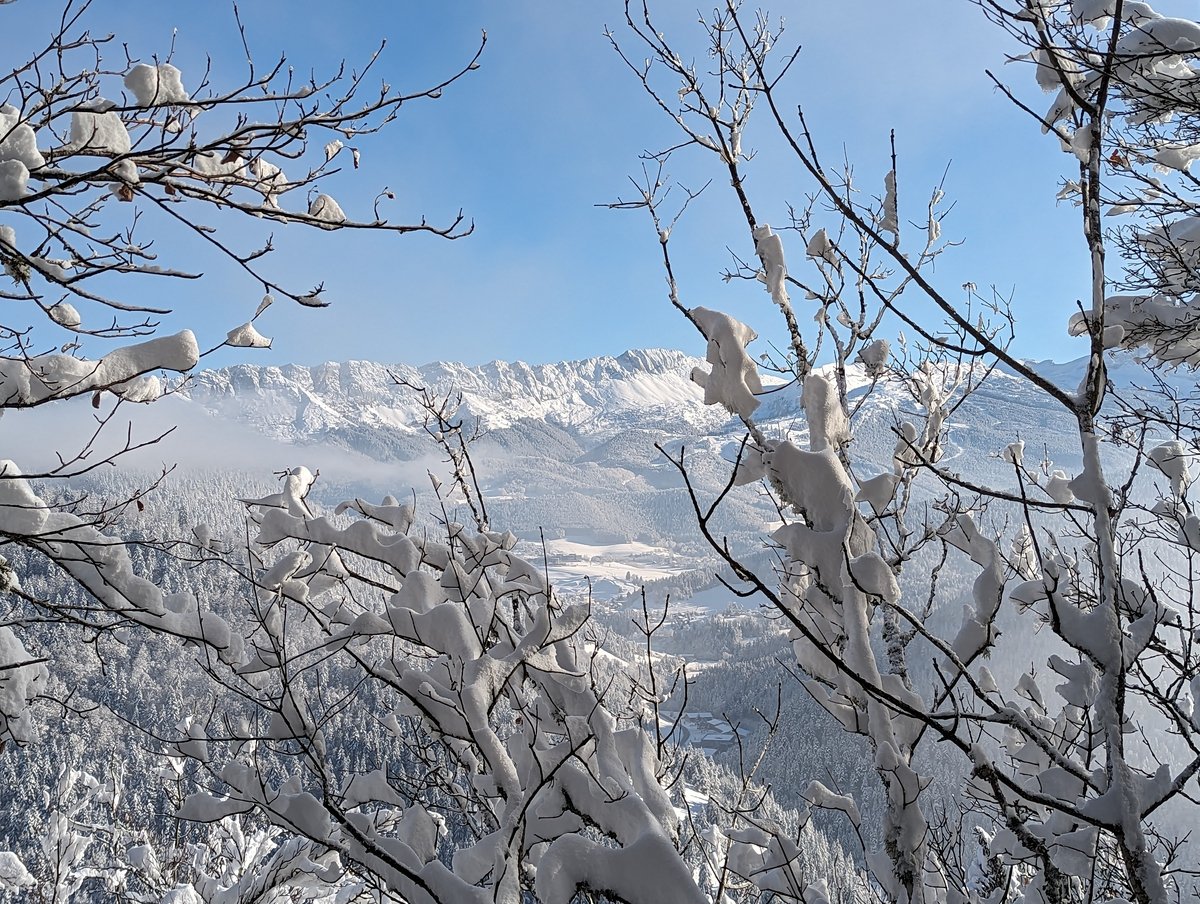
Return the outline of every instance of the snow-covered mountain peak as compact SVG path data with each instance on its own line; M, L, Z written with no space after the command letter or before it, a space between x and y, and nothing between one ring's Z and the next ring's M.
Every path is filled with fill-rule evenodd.
M440 361L420 366L354 361L307 366L236 366L197 374L180 394L206 413L289 443L306 445L328 443L383 461L415 459L430 452L418 395L411 387L427 387L437 394L460 393L462 416L477 420L504 453L586 460L635 445L641 458L654 458L653 442L723 443L742 429L720 406L705 406L701 389L690 379L693 368L706 366L703 360L674 350L646 349L580 360L543 364L495 361L477 366ZM1018 437L1044 436L1064 414L1044 394L1016 375L998 367L948 426L951 458L957 449L988 459ZM895 421L920 418L911 386L888 376L875 385L858 418L857 441L861 450L870 445L882 468L890 461ZM756 417L771 436L803 436L804 422L798 387L775 378L776 387L763 395ZM1085 362L1038 363L1033 366L1067 389L1077 386ZM857 365L847 373L847 389L857 398L872 382ZM1122 386L1137 369L1117 360L1109 373ZM946 393L961 389L963 374L941 373ZM1067 462L1079 453L1068 444L1056 449L1054 459Z
M428 387L436 393L460 392L466 414L479 418L486 429L506 428L522 420L535 419L583 433L601 435L642 423L708 430L726 420L725 413L703 406L701 390L690 379L691 370L704 362L676 350L648 349L580 360L536 365L495 361L479 366L437 361L420 367L353 361L312 366L267 366L239 365L197 374L182 390L183 395L210 412L234 420L250 422L270 434L289 441L311 440L343 429L384 428L404 433L419 429L421 414L416 394L410 387Z

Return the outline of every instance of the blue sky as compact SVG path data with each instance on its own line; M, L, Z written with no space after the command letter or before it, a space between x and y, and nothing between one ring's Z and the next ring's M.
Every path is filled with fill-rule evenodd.
M275 267L311 284L324 280L333 307L315 311L277 302L257 324L276 344L268 352L222 352L209 362L310 363L355 358L421 363L436 359L553 361L662 345L702 353L702 341L667 302L657 243L645 215L596 207L627 192L641 152L676 142L674 126L653 107L602 37L606 23L621 33L622 6L610 0L411 3L245 0L241 8L251 47L261 63L285 53L298 71L328 72L341 59L360 64L383 36L389 44L377 73L396 86L417 86L440 79L469 59L484 28L490 37L481 67L435 102L412 105L384 134L361 143L363 168L334 177L327 188L353 216L367 217L370 199L385 184L396 193L395 218L445 220L461 208L477 224L474 235L454 243L423 236L306 233L297 227L276 228ZM1022 356L1065 359L1084 353L1083 345L1065 337L1065 323L1087 288L1086 261L1076 210L1053 201L1061 177L1071 175L1075 163L988 83L984 68L1000 71L1036 106L1046 104L1025 68L1002 65L1007 42L967 0L792 2L787 37L805 45L786 99L803 105L826 158L849 157L864 188L881 193L889 129L896 129L902 192L921 203L949 165L946 194L957 206L944 224L944 237L964 243L939 261L935 282L953 288L968 280L1013 295ZM776 316L761 288L720 280L731 249L750 256L750 241L710 156L694 149L673 161L670 171L687 184L718 178L672 235L684 304L724 308L771 338ZM231 85L244 71L231 8L223 2L142 4L97 0L88 18L95 32L114 31L134 57L164 56L176 29L176 59L190 88L212 55L214 85ZM179 313L166 326L192 326L207 347L252 314L262 290L211 259L203 281L170 290ZM812 188L762 128L746 140L762 153L746 170L760 219L775 223ZM49 29L48 2L17 0L0 14L32 43ZM702 53L690 4L666 0L657 4L680 47ZM792 267L803 267L802 248L791 247Z

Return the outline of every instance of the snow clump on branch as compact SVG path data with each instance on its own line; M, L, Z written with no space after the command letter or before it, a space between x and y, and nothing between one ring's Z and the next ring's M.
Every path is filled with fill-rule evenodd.
M70 141L64 150L76 153L117 156L129 153L132 147L130 136L119 115L111 110L113 103L105 98L83 104L84 108L72 113Z
M329 195L323 193L317 195L311 203L308 212L310 216L325 223L324 228L331 229L346 221L347 217L337 201Z
M47 667L30 655L22 644L8 627L0 627L0 744L12 740L20 744L28 743L33 737L33 724L28 705L39 693L39 688L44 686L48 677ZM0 880L0 890L5 887Z
M25 197L28 191L29 170L24 163L19 160L0 161L0 201L15 201Z
M227 335L226 344L232 347L259 348L270 348L272 340L260 334L250 321L232 330Z
M24 358L0 358L0 397L7 399L8 407L30 407L49 400L73 397L97 390L107 390L122 395L121 389L135 379L156 370L188 371L199 362L199 351L194 334L188 329L175 335L158 338L114 350L99 360L85 360L62 354L53 354Z
M161 104L173 104L186 103L191 100L188 92L184 89L180 69L169 63L156 65L136 64L124 78L124 84L134 95L138 105L143 107Z
M31 126L21 120L21 113L17 108L9 104L0 105L0 161L18 160L30 171L36 170L45 165L45 160L37 147L36 134Z
M759 405L756 394L761 393L763 389L755 364L746 352L746 346L758 336L750 327L721 312L697 306L689 314L708 341L706 358L712 369L708 373L699 367L692 369L692 380L705 390L705 404L721 404L734 415L745 418L750 417Z
M782 309L787 310L790 304L790 299L786 288L787 270L781 238L778 234L774 233L769 225L764 224L753 229L752 236L756 244L756 250L763 267L762 278L774 302Z

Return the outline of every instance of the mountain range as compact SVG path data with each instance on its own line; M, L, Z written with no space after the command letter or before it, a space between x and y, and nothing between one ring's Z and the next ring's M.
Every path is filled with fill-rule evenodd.
M469 432L478 429L482 437L472 446L493 524L540 544L560 579L583 586L587 578L605 582L612 595L648 580L665 580L714 565L697 530L692 506L679 472L658 449L686 450L689 473L701 499L709 499L721 489L744 431L741 423L716 406L707 406L690 373L706 362L678 351L650 348L607 357L540 365L496 362L478 366L439 362L419 367L358 361L311 366L236 366L198 373L180 388L169 414L183 431L216 448L212 464L221 467L220 431L235 430L273 443L272 470L298 463L323 469L324 490L332 503L349 493L373 496L414 492L429 511L435 508L426 471L445 472L438 450L425 432L417 388L461 395L460 414ZM1080 455L1070 418L1024 380L998 369L948 419L944 466L1001 487L1013 485L1012 469L998 454L1013 440L1025 439L1026 455L1075 473ZM868 392L865 374L851 373L852 401L863 403L855 419L854 455L860 480L890 469L897 422L918 417L909 382L885 379ZM757 487L745 487L733 494L712 526L740 550L761 550L764 527L779 517ZM805 440L806 428L797 387L775 382L757 414L767 435ZM1084 361L1037 366L1062 386L1078 385ZM1126 386L1142 371L1134 365L1118 365L1113 379Z
M416 388L427 387L439 394L460 393L465 411L490 430L510 428L519 423L539 420L583 437L606 437L635 424L656 424L671 432L710 432L729 418L703 405L701 389L689 379L692 368L704 362L673 350L652 349L577 361L540 365L494 362L476 367L439 361L422 367L361 361L275 367L241 365L199 373L184 386L183 395L210 412L241 421L254 422L267 433L292 442L352 435L363 428L406 435L420 432L421 412Z

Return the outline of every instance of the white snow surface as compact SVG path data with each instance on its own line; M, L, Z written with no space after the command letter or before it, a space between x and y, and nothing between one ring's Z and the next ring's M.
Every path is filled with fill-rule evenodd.
M210 151L197 154L191 161L191 166L199 176L211 179L226 177L231 177L240 172L246 165L244 160L238 156L227 161L226 156L216 152Z
M693 319L708 340L707 360L712 369L693 368L692 379L705 390L704 400L707 405L719 404L731 413L744 417L751 416L760 403L755 397L763 388L754 362L745 349L758 336L751 328L722 312L696 306L690 313Z
M762 278L774 302L782 309L789 309L790 301L786 286L787 270L781 237L766 224L761 224L752 231L756 246L756 251L762 264Z
M48 312L50 317L57 323L62 326L68 328L74 328L80 325L81 319L77 309L68 302L63 301L51 306Z
M880 231L892 232L894 239L899 239L899 222L897 206L896 177L895 170L890 170L885 177L885 192L882 216L879 226Z
M181 71L169 62L157 65L143 64L136 64L125 77L124 84L134 95L139 106L185 103L191 100L188 92L183 88Z
M29 170L21 160L12 159L0 161L0 201L12 201L19 200L27 194L28 186Z
M100 101L93 104L95 111L83 110L72 113L70 139L68 147L72 152L111 156L116 156L129 153L132 146L129 134L119 115L106 107L112 104L107 101Z
M690 378L691 371L705 362L675 350L650 349L577 361L532 365L522 362L493 362L478 366L441 362L418 367L357 361L312 366L237 366L198 374L180 393L210 412L265 427L276 437L295 441L324 431L361 425L404 430L418 429L421 413L414 394L393 382L392 375L416 385L461 391L466 412L481 419L485 429L502 429L530 419L543 420L590 435L604 435L629 424L659 420L706 432L730 420L724 411L704 406L703 392Z
M227 335L226 344L233 347L260 348L269 348L272 340L260 334L250 321L232 330Z
M287 177L279 167L261 157L257 157L249 164L248 171L253 180L252 187L263 195L263 203L265 207L278 208L277 196L288 186Z
M33 720L28 708L29 702L40 693L48 677L48 671L43 663L0 670L0 742L12 739L22 743L32 740ZM29 662L33 657L8 627L0 627L0 667ZM0 854L0 890L5 887L6 864L3 858L5 854ZM1 486L11 481L0 481Z
M1200 144L1168 144L1161 147L1155 154L1155 162L1164 169L1173 169L1186 172L1194 161L1200 157Z
M1171 366L1186 365L1192 368L1200 366L1200 328L1197 317L1200 307L1196 301L1181 302L1165 294L1151 295L1113 295L1105 300L1103 343L1106 348L1122 348L1135 351L1144 351L1160 362ZM1090 312L1072 315L1067 330L1074 336L1088 334L1090 327ZM1190 260L1197 257L1194 246L1183 242L1176 254L1176 259ZM1181 285L1194 277L1182 268L1175 268ZM1200 218L1188 218L1195 221L1193 228L1200 227Z
M1123 35L1118 43L1118 53L1134 55L1160 55L1166 52L1191 53L1200 49L1200 23L1185 19L1160 16L1139 21L1131 30Z
M37 148L36 135L32 127L21 121L21 112L9 104L0 105L0 161L18 160L29 170L36 170L45 164L44 158Z
M336 200L329 195L323 193L317 195L311 203L308 212L310 216L327 224L324 228L331 228L346 221L347 218L343 210Z
M199 361L199 351L194 335L187 330L171 336L164 336L114 350L99 360L78 359L64 354L48 354L25 359L0 357L0 397L8 398L10 407L34 406L54 399L72 397L96 390L111 390L122 396L127 389L137 395L144 396L145 385L130 382L159 369L181 372L191 369Z
M0 851L0 891L7 890L17 890L34 886L36 882L24 865L16 855L10 851Z
M812 259L820 259L834 265L838 263L837 250L829 239L825 229L821 227L813 236L806 248L806 255Z

